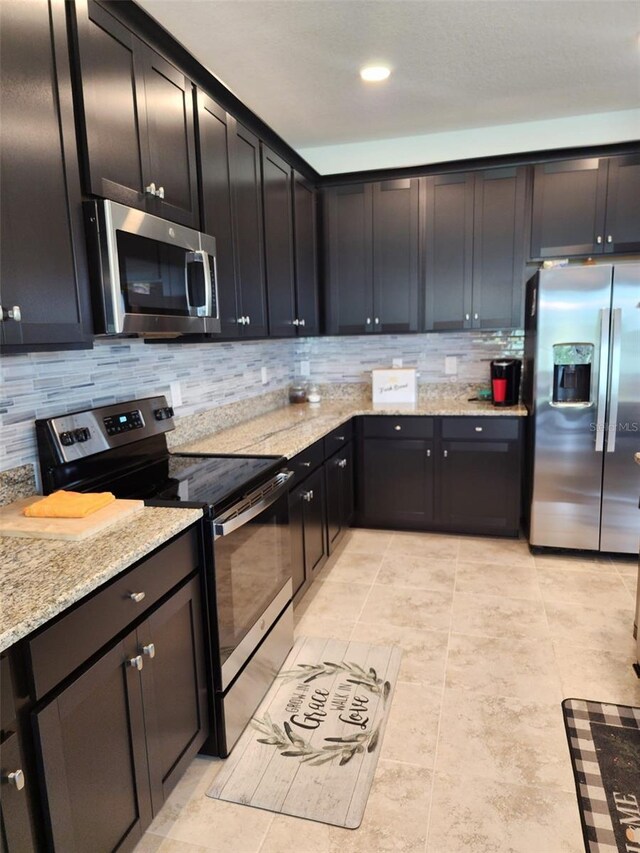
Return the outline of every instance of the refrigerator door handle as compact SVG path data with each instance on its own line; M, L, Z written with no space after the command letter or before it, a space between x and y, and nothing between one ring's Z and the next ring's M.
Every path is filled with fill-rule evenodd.
M609 454L615 451L618 412L621 357L621 309L617 308L613 310L612 325L612 343L610 373L609 419L607 433L607 445L606 450Z
M606 404L606 395L608 372L609 333L610 315L610 310L603 307L600 311L601 328L600 337L600 357L598 383L597 398L597 403L595 447L595 452L604 452Z

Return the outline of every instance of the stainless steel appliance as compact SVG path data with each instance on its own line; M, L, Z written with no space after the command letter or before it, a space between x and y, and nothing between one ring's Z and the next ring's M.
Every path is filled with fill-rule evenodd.
M291 553L288 509L289 473L284 457L208 456L168 453L165 432L174 428L172 410L163 396L157 396L36 421L41 473L44 493L63 488L81 491L111 491L119 498L143 498L148 505L201 508L204 515L205 594L208 604L212 694L212 736L205 747L210 753L226 757L268 689L293 644Z
M640 468L634 464L634 453L640 446L640 263L608 265L586 265L540 270L528 283L526 318L526 367L525 400L530 412L530 503L529 537L531 545L637 554L640 529L638 507L640 488Z
M109 335L128 334L174 336L184 334L219 333L221 328L218 307L215 238L135 209L107 200L93 201L84 204L90 272L93 289L96 332Z

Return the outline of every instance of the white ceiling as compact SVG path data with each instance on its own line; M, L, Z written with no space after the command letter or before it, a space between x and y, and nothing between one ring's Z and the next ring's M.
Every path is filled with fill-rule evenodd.
M432 133L629 109L640 106L640 4L635 0L138 0L138 2L295 149ZM364 84L357 75L361 65L375 61L389 63L394 70L387 84Z

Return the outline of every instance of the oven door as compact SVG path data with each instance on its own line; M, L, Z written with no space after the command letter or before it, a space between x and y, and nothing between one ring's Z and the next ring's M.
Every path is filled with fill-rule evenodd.
M226 690L292 598L291 555L288 508L289 482L294 473L284 470L212 522L214 541L214 567L219 658L218 689Z
M188 228L110 201L89 203L88 232L94 231L96 251L92 252L92 272L99 268L99 281L104 309L104 331L108 334L132 333L173 335L177 334L219 332L215 248L215 239Z

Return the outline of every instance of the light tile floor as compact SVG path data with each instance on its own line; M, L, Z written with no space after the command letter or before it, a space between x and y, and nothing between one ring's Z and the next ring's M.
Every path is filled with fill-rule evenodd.
M636 562L625 560L530 555L526 542L354 529L296 610L296 634L399 644L405 653L374 783L360 829L346 830L209 799L205 794L222 763L215 759L197 757L136 849L138 853L344 853L390 851L414 853L580 853L584 851L560 705L562 698L573 697L640 705L640 683L632 669Z

